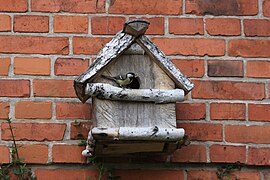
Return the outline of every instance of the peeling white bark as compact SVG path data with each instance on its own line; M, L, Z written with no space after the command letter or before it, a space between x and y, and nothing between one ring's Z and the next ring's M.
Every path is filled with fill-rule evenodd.
M120 127L119 130L119 140L151 140L170 141L178 141L182 139L183 139L185 133L184 129L180 128L181 129L171 128L160 128L156 126L154 127L138 127L134 128L128 127Z
M153 127L129 127L109 128L98 128L96 127L91 130L92 135L95 139L118 140L146 140L153 141L151 140L158 141L179 141L183 139L185 132L183 128L177 128L179 129L173 128L161 128L157 126Z
M110 140L115 140L117 139L118 141L119 133L119 128L100 128L94 127L91 131L93 138L103 139Z
M177 87L181 87L184 91L185 89L186 94L192 90L194 86L194 84L183 74L182 73L160 49L152 42L145 36L140 36L140 37L136 39L136 41L152 58L157 64L159 64L162 69L173 79L177 86Z
M109 128L105 128L95 127L90 130L88 136L86 149L82 151L82 155L86 157L90 157L93 156L95 149L96 142L101 141L112 141L110 142L119 141L125 141L127 144L138 141L143 141L151 143L157 142L162 143L160 142L167 143L171 143L175 144L176 143L180 144L179 143L183 144L183 141L185 141L185 130L182 128L163 128L156 126L152 127L127 127ZM174 149L181 147L177 145L178 146L173 145L173 151Z
M102 83L88 83L85 89L85 94L91 96L95 96L100 99L115 100L136 101L146 102L165 103L176 102L183 101L184 99L184 91L181 89L166 90L156 89L125 89L113 86L108 84Z

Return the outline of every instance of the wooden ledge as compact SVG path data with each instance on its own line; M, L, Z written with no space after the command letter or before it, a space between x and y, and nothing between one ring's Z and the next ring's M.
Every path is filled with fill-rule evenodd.
M130 127L108 128L100 128L94 127L89 133L88 140L88 144L86 148L82 153L83 156L115 156L124 155L145 154L149 153L162 154L170 154L184 144L185 144L185 133L184 129L180 128L160 128L156 126L154 127Z

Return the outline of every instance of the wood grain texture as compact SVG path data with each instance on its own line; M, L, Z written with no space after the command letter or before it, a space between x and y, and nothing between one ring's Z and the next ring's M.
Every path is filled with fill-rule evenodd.
M123 32L128 33L126 34L130 34L136 37L137 37L144 34L148 28L150 23L148 21L144 20L138 20L137 19L129 21L124 24Z
M128 49L131 44L135 41L135 37L131 35L125 33L119 32L113 39L102 48L97 56L96 60L91 65L88 69L87 71L86 71L77 78L74 81L74 86L76 93L77 97L83 102L87 102L85 101L91 97L86 95L84 91L86 83L92 81L92 80L96 75L100 75L102 72L104 67L110 63L115 59L116 59L127 49Z
M145 153L162 152L164 148L165 143L161 142L135 142L131 143L113 143L115 144L107 143L101 143L96 145L95 154L96 156L103 155L101 156L108 155L113 156L138 153ZM105 149L104 147L105 144Z
M176 86L184 90L186 94L192 90L194 86L194 85L171 61L159 48L145 36L140 36L140 37L136 39L136 41L145 51L152 59L154 61L162 68L164 72L166 72L168 76L169 76L173 79L176 84Z
M132 102L121 102L106 100L101 100L93 97L93 118L97 123L97 127L150 127L158 125L160 127L176 127L175 103L161 104L150 103ZM137 74L140 78L141 82L141 88L146 89L175 89L175 84L159 66L150 59L148 55L122 55L116 60L109 64L103 72L104 75L113 76L120 74L125 74L128 72L133 72ZM105 79L99 76L92 81L95 82L108 83L116 86L116 84L112 81Z

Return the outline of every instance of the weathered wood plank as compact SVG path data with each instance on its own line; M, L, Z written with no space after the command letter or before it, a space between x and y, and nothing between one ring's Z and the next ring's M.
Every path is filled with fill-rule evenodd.
M124 24L123 32L130 34L136 37L144 34L148 28L150 23L148 21L144 20L138 20L137 19L129 21Z
M96 60L93 63L88 69L87 71L86 71L77 78L76 78L74 82L74 86L77 95L82 102L84 102L91 96L85 95L84 91L85 89L86 81L91 81L94 77L95 76L101 73L102 73L103 68L107 65L113 60L117 58L135 41L135 37L131 35L125 33L119 32L112 40L103 47L97 56Z
M184 74L182 74L180 70L171 62L169 58L167 58L165 54L157 48L158 47L145 36L141 36L137 38L136 41L145 51L166 73L167 71L167 75L171 77L176 83L177 87L179 87L183 89L186 93L186 94L193 89L194 86L192 82L187 78L186 78Z
M122 154L132 154L136 153L155 152L162 152L164 148L164 143L162 142L155 142L139 143L133 142L135 143L121 143L123 144L113 143L115 144L107 143L97 144L95 151L95 155L105 155L116 156Z
M97 127L149 127L157 125L163 127L176 127L175 103L162 104L148 103L117 101L103 100L93 97L94 120L97 120ZM106 68L103 72L104 75L110 76L114 76L120 74L125 74L128 72L133 72L137 74L140 78L141 84L141 89L161 89L170 90L175 89L175 84L159 66L155 62L150 59L148 55L126 55L124 54L110 64ZM92 81L94 83L106 83L117 86L114 82L99 76Z

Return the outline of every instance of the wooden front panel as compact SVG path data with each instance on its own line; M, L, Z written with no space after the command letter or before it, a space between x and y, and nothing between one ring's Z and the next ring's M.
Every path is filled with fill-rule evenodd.
M148 127L157 125L160 127L176 127L175 103L164 104L160 104L140 102L131 102L119 101L101 100L93 97L93 118L97 123L97 127ZM146 55L123 55L118 59L116 60L105 69L103 73L105 75L114 76L120 74L125 74L128 72L134 72L140 77L142 89L174 89L175 85L173 81L163 72L159 66L155 63ZM117 85L115 83L101 77L97 77L94 82L105 82L113 85Z

